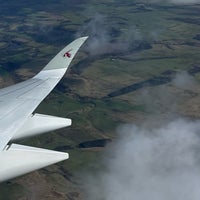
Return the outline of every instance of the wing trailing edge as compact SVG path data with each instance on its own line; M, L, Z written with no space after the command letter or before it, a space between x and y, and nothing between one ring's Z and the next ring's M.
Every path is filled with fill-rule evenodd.
M21 145L13 144L9 145L4 151L0 152L1 165L0 168L0 182L2 182L16 177L47 166L67 159L69 158L69 154L67 153L60 152L49 150Z
M37 114L32 115L28 118L24 124L16 133L13 137L12 140L16 140L33 136L56 130L59 129L69 126L71 126L72 122L72 120L67 118L63 118L54 116L39 114L35 113Z

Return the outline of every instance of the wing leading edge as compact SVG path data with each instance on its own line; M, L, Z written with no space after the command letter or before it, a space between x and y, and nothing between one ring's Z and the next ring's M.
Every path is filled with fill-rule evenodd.
M88 37L84 37L77 39L71 43L62 50L46 65L42 71L32 78L28 80L0 90L0 159L3 164L0 168L0 182L23 174L57 162L68 158L69 157L67 153L58 152L19 145L7 145L12 140L30 136L46 132L71 125L71 120L66 118L61 118L52 116L37 114L32 114L33 112L41 102L51 91L57 84L64 75L76 53ZM46 122L51 122L49 127ZM27 157L31 157L34 159L27 159Z

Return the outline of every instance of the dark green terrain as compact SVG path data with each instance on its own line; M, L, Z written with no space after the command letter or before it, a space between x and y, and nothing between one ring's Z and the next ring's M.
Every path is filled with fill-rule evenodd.
M176 115L181 115L192 118L200 118L200 73L200 4L190 5L181 5L157 3L147 3L147 1L130 1L109 0L105 1L89 0L42 0L38 1L10 0L5 1L0 0L0 73L0 86L4 87L29 78L38 73L60 49L77 37L87 35L91 36L80 51L73 62L69 71L55 89L42 103L35 112L71 118L73 122L73 126L58 131L18 142L22 144L68 152L70 153L70 159L66 161L29 174L0 185L0 200L11 200L53 199L62 200L83 199L80 188L84 181L80 181L81 172L87 170L93 170L98 168L98 161L101 157L105 146L116 138L116 128L123 123L134 123L138 124L153 117L165 118L172 113ZM194 78L196 86L189 88L179 88L173 85L173 81L177 74L184 71ZM151 99L147 100L150 94Z

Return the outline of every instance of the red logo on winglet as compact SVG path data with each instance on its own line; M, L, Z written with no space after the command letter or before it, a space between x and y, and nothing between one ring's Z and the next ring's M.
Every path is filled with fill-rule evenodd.
M70 58L71 57L71 53L70 52L72 50L67 51L63 56L63 57L67 57Z

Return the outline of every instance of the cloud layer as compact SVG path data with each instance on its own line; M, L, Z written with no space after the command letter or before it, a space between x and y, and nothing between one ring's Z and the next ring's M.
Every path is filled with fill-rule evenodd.
M89 35L90 37L85 48L90 54L91 55L100 55L108 53L127 51L138 46L140 43L142 39L141 33L134 27L129 27L125 34L125 38L122 42L117 39L121 33L122 32L118 29L117 29L108 23L109 20L105 16L98 13L96 13L78 32L75 37L79 37L85 35Z
M170 0L168 1L174 3L179 4L189 4L200 3L200 0Z
M87 182L88 199L105 200L144 200L148 199L159 200L189 200L187 199L198 200L200 197L200 192L199 188L200 184L200 144L200 139L198 134L200 130L200 122L193 122L182 119L179 119L156 128L141 128L135 125L125 125L119 128L120 137L110 149L105 162L105 166L102 171L90 177Z
M200 3L200 0L149 0L152 2L165 2L169 3L182 4L191 4Z

